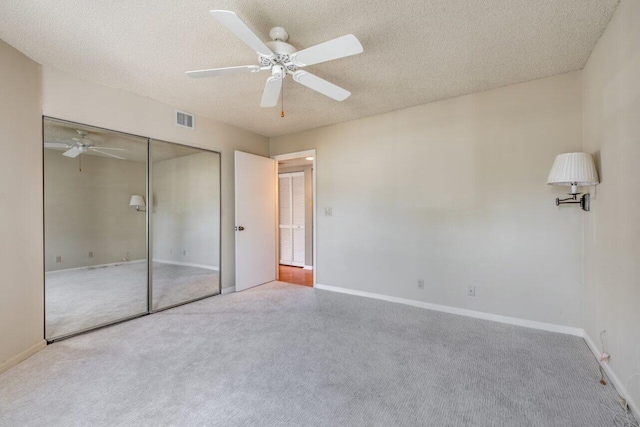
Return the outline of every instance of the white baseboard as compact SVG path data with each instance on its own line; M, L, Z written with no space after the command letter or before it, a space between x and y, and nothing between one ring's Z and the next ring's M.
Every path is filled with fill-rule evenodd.
M210 265L192 263L160 259L153 259L153 262L175 265L193 267L211 270L218 271L219 271L219 267L210 266Z
M7 360L3 361L0 365L0 374L12 367L25 360L39 351L45 348L47 344L46 340L43 339L37 343L16 355Z
M118 266L126 264L130 264L146 262L146 259L140 259L138 260L122 261L111 263L92 265L63 269L48 271L45 273L48 274L62 272L76 271L77 270L93 269L109 267Z
M145 259L141 259L139 260L123 261L112 263L93 265L56 270L46 272L47 274L51 273L66 272L77 270L90 269L102 268L107 267L118 266L126 264L140 263L148 261ZM217 267L201 264L183 262L170 260L158 259L153 259L153 262L176 265L194 267L217 271L220 269Z
M303 268L306 270L313 270L313 266L307 265L306 264Z
M554 332L583 337L583 329L579 328L541 322L505 316L460 308L408 299L367 292L319 284L313 286L318 289L377 299L392 302L398 303L431 310L497 322L530 328Z
M583 337L589 348L592 352L598 362L602 367L605 373L618 393L619 394L626 399L633 415L638 419L640 419L640 408L633 398L627 394L626 385L614 372L609 363L600 361L601 352L585 330Z
M230 287L222 288L221 293L222 295L235 292L236 291L235 286Z

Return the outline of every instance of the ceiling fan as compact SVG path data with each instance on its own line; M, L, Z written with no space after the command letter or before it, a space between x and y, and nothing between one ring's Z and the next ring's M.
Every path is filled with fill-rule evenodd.
M80 136L72 138L70 142L45 142L44 144L45 148L51 148L68 149L62 154L67 157L75 158L82 154L89 152L94 152L111 157L123 160L127 159L101 150L126 151L126 149L106 147L96 147L91 139L87 138L88 132L81 130L75 130Z
M350 34L298 51L295 47L287 43L288 34L283 27L273 27L269 34L272 40L265 43L233 12L224 10L211 10L210 14L258 54L258 65L251 65L190 71L186 73L189 77L199 78L237 74L256 73L262 71L271 71L271 76L267 80L262 96L261 107L274 107L278 102L284 78L290 74L296 82L338 101L342 101L349 97L352 93L315 75L300 69L307 66L342 58L363 52L363 48L359 41L354 35Z

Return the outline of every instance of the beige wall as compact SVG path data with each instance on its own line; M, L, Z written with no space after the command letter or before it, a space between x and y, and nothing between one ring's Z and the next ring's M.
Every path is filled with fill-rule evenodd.
M624 384L629 376L640 371L640 200L638 196L640 188L640 4L637 0L623 0L587 63L583 73L584 107L584 150L595 154L602 183L592 190L592 210L585 218L585 266L584 273L586 293L585 316L585 328L587 333L599 347L599 331L606 330L607 351L611 354L610 367ZM640 403L640 378L636 378L629 388L638 410Z
M205 266L219 269L220 195L220 182L219 155L215 153L202 152L194 154L153 162L153 216L152 220L153 240L153 257L155 261L175 262Z
M305 186L305 266L313 266L313 178L312 174L313 166L285 167L280 166L278 170L279 173L300 172L304 172Z
M72 159L62 155L63 151L46 149L44 154L45 196L45 270L50 271L119 262L126 260L146 260L146 215L129 206L129 197L134 194L146 195L146 163L114 159L87 154L82 155L82 173L78 169L78 158ZM56 256L61 256L61 262L56 262ZM89 252L93 252L93 257L89 259Z
M582 251L583 213L578 209L555 207L554 199L566 189L544 185L551 165L557 153L582 150L581 75L576 72L539 80L271 139L271 155L316 148L317 152L317 283L580 328L583 322ZM466 296L467 285L476 285L476 297ZM417 280L425 278L425 290L417 289ZM322 214L327 206L334 210L331 218Z
M43 271L42 170L41 67L11 47L0 40L0 125L0 142L2 149L0 162L0 373L44 346L43 333Z
M43 70L43 109L45 115L176 143L180 143L221 152L222 212L222 258L221 275L223 288L232 287L235 283L235 247L234 224L235 213L234 192L234 149L260 155L267 156L269 151L269 144L267 138L233 126L217 122L200 116L196 117L195 130L186 129L174 125L174 107L137 95L83 80L47 66Z

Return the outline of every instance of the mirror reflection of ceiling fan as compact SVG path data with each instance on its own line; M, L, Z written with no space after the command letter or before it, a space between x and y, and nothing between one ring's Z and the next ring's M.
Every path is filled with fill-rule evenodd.
M270 30L271 41L263 42L234 12L223 10L213 10L209 12L224 26L258 54L258 65L250 65L191 71L185 73L191 77L198 78L239 74L256 73L264 70L270 72L271 76L267 79L260 105L264 107L272 107L277 104L282 88L283 81L287 75L291 75L294 81L337 101L342 101L350 96L351 92L306 71L301 68L358 54L363 52L363 47L355 35L349 34L299 51L287 42L289 36L283 27L276 27Z
M71 158L75 158L84 153L93 152L123 160L127 160L125 158L102 150L119 151L127 151L121 148L116 148L95 146L93 141L87 137L88 133L82 130L75 130L80 136L72 138L69 142L45 142L44 144L45 148L51 148L68 149L62 154L65 156Z

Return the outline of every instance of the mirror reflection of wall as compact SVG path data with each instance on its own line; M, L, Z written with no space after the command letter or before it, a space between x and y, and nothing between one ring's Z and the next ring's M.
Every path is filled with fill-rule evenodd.
M49 119L44 120L45 269L46 338L51 339L147 312L147 268L146 215L129 206L131 194L146 195L147 155L147 139Z
M153 280L152 306L154 310L161 309L192 300L220 293L219 269L220 265L220 155L213 152L152 140L151 145L153 198L152 214Z

